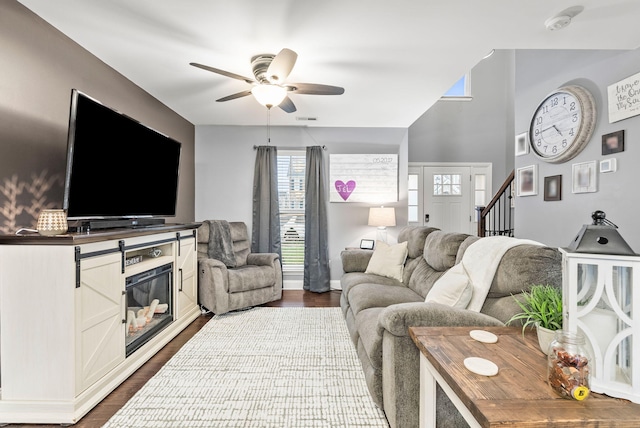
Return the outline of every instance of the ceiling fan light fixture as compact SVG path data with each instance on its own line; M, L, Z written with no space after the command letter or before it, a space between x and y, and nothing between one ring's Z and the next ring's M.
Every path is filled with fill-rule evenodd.
M251 92L258 102L265 107L270 108L274 106L278 106L283 101L287 94L287 90L283 87L275 85L265 84L255 85L251 90Z

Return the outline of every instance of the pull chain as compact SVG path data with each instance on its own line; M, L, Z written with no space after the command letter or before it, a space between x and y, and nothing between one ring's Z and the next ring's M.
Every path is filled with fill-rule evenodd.
M269 145L271 141L270 140L270 108L267 108L268 113L267 122L267 145Z

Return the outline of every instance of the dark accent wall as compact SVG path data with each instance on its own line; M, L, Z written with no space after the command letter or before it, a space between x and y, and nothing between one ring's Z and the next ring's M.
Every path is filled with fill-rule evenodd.
M177 215L167 222L191 222L195 219L194 125L176 113L16 1L3 0L0 6L0 233L14 233L18 227L33 227L41 208L62 208L68 124L71 89L76 88L110 106L182 142L182 151ZM153 186L153 181L151 176L148 183L135 183L143 193L145 186Z

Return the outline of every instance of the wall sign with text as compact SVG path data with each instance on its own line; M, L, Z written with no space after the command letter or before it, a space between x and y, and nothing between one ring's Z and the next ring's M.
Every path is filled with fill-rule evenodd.
M398 154L330 154L330 202L351 202L382 203L395 202L398 198Z
M608 87L608 101L609 123L613 123L640 114L640 73L638 73L609 86Z

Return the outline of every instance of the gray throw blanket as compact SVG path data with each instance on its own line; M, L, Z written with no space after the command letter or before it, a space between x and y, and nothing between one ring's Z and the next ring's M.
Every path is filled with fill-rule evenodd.
M236 260L233 248L233 242L231 236L230 226L228 222L224 220L205 220L205 223L208 223L210 231L209 235L208 252L208 257L218 260L224 263L227 267L232 268L236 267Z

